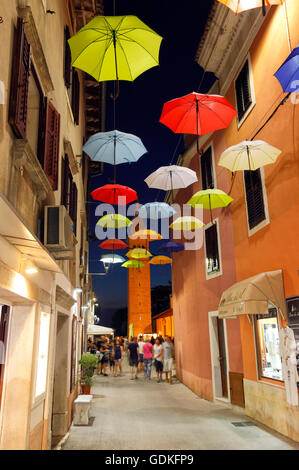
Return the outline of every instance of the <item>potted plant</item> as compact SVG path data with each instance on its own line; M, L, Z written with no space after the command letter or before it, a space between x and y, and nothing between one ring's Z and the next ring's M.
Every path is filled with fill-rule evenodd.
M92 385L92 378L94 374L94 372L97 367L98 360L97 356L89 353L84 353L81 358L79 362L81 366L81 379L82 393L88 395L90 394L90 390Z

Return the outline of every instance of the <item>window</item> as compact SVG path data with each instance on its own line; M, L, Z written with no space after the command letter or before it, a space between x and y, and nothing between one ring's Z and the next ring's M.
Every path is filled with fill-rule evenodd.
M42 134L43 114L44 98L41 86L33 63L31 63L31 71L29 79L28 106L27 131L27 139L29 143L31 148L37 156L41 163L43 159L42 140Z
M6 360L6 356L7 344L8 334L9 318L10 310L8 306L0 305L0 408L1 406L1 400L3 388L4 378L4 373Z
M218 226L217 221L209 226L205 230L205 245L206 267L206 273L208 277L214 277L221 274L221 267L219 249L218 230Z
M47 97L45 100L45 116L43 128L44 130L44 151L43 168L52 186L53 190L58 190L58 170L59 154L60 132L60 116L50 100Z
M68 156L67 155L62 159L61 176L62 174L61 185L61 204L65 206L74 224L74 233L77 234L77 219L78 197L78 192L76 184L73 180L72 174L70 169Z
M240 122L253 103L253 98L252 94L250 77L249 60L247 59L237 78L235 82L236 102L237 102L238 118L239 122Z
M42 312L40 316L40 326L39 343L38 354L36 375L35 398L39 397L46 392L46 391L48 364L49 337L50 327L50 314Z
M215 188L213 171L212 150L212 147L210 146L203 154L200 160L201 168L202 190L211 189Z
M71 58L71 52L68 41L70 38L70 32L68 27L66 25L65 29L64 40L64 79L72 111L75 125L78 125L79 123L80 96L80 84L78 72L72 67Z
M277 314L276 308L270 308L268 315L256 315L256 338L259 363L259 376L282 381L282 367L279 346L279 334Z
M259 168L258 170L254 171L244 171L244 177L245 187L247 207L248 224L250 231L257 226L266 219L266 218L263 189L262 183L261 172Z

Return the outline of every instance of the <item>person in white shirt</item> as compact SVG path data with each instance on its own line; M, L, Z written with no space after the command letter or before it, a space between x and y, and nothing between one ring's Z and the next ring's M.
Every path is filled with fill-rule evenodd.
M153 357L157 375L157 381L159 384L162 380L163 364L163 348L160 339L157 338L155 344L153 348Z
M166 382L168 382L172 385L172 373L173 363L174 347L172 342L169 336L165 336L165 340L163 344L163 371L165 372L166 376Z
M140 334L138 343L139 347L139 359L138 368L139 372L140 370L144 371L144 359L143 348L144 344L145 344L143 340L143 336L141 335Z

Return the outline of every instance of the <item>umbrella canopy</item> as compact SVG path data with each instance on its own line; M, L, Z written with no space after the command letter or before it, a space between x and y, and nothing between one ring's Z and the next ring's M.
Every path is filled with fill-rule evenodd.
M72 57L72 65L86 72L100 82L102 81L119 80L134 81L140 74L153 67L159 65L159 51L162 38L138 18L132 15L125 16L97 16L93 19L76 34L69 41Z
M244 141L225 150L222 154L219 161L220 166L227 168L233 172L238 171L252 170L253 171L264 166L275 162L278 157L282 152L278 149L263 141Z
M118 198L124 198L124 203L125 205L137 200L138 198L136 191L128 187L120 185L114 184L110 184L99 188L92 192L91 195L94 200L100 201L105 203L114 205L118 204L123 205L122 201Z
M218 0L219 2L223 4L229 8L235 13L240 13L247 10L255 8L261 7L265 8L266 6L277 5L282 5L284 1L285 0Z
M184 244L177 242L169 242L165 243L158 249L158 253L166 253L179 252L184 250L185 249Z
M122 257L116 254L112 253L113 254L103 255L100 261L106 264L119 264L125 262L125 259Z
M173 132L177 133L203 135L219 129L223 129L228 127L237 112L233 106L223 96L215 95L201 94L194 92L190 94L170 101L164 104L160 122L170 128Z
M125 249L129 246L126 243L121 240L115 239L109 239L100 244L99 247L104 250L110 250L114 251L115 250L120 250Z
M122 215L118 214L108 214L100 219L97 223L97 225L99 225L105 228L118 228L127 227L131 225L132 223L129 219Z
M147 229L149 230L141 230L136 232L128 237L133 240L139 239L143 239L151 241L155 241L162 240L162 235L153 230Z
M129 258L138 259L143 259L150 258L152 255L149 251L144 248L135 248L131 250L125 255Z
M150 260L150 264L155 265L163 265L172 264L172 259L168 257L164 256L156 256Z
M298 91L299 87L299 45L292 52L281 66L274 75L280 83L282 87L284 92L288 93L290 92L294 92Z
M194 230L199 229L205 226L205 224L200 220L195 217L191 216L184 216L186 217L181 217L176 219L170 226L171 229L176 230Z
M143 219L155 219L155 220L167 218L168 219L173 216L176 212L171 206L166 203L162 202L152 202L144 205L140 208L138 212L138 216Z
M121 266L125 268L131 269L134 268L132 269L140 268L146 266L142 262L134 260L131 260L127 261Z
M189 200L187 204L191 205L194 209L197 206L201 206L205 209L210 210L211 216L211 222L213 222L212 209L220 208L228 206L233 200L229 195L222 191L217 189L209 189L203 190L198 192Z
M196 173L192 170L188 168L174 165L169 165L171 166L162 167L157 170L146 178L145 181L149 188L161 189L166 191L176 189L185 188L194 183L198 181Z

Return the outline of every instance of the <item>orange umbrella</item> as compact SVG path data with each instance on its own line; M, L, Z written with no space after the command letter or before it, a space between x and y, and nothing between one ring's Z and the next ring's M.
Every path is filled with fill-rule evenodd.
M151 241L149 242L153 241L162 240L163 237L160 234L153 230L148 230L150 229L146 230L140 230L129 236L130 239L134 240L141 239L145 239Z
M157 256L151 259L150 264L155 265L163 265L172 264L172 259L168 257L164 256Z
M265 13L265 7L268 6L268 7L272 5L282 5L284 2L284 0L218 0L219 2L223 4L229 8L235 13L240 13L247 10L255 8L262 7L264 10Z

